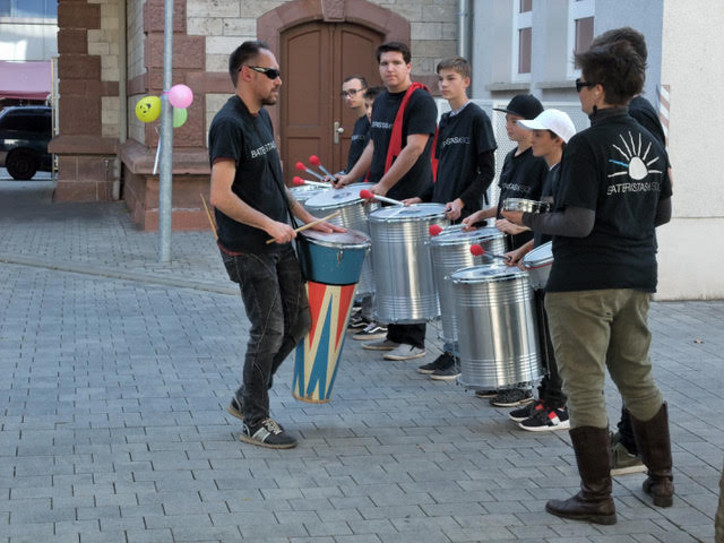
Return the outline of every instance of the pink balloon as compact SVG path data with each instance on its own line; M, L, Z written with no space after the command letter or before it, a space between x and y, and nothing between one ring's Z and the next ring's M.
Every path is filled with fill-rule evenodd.
M184 109L190 106L193 101L193 92L189 87L183 84L178 84L171 87L168 93L168 99L172 106L179 109Z

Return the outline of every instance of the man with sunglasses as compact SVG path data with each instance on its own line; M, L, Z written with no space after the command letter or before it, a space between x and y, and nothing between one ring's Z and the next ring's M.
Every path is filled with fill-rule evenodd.
M258 41L246 41L232 53L229 60L229 72L236 91L213 119L209 133L209 149L211 168L211 202L215 209L219 248L230 279L239 284L247 315L251 324L243 369L243 382L234 395L228 408L231 414L243 420L242 441L264 447L282 449L295 447L297 441L269 416L269 395L274 373L310 328L310 310L299 265L291 245L296 234L290 223L291 214L307 224L317 219L294 200L285 186L270 118L263 106L276 104L282 82L276 58L267 45ZM344 230L324 222L313 228L326 232Z
M348 161L344 172L350 172L362 154L366 146L369 139L369 135L370 121L366 114L364 95L368 85L364 76L354 74L346 77L343 83L341 95L347 107L352 110L357 116L350 142L350 146L348 156ZM357 181L364 181L367 171Z

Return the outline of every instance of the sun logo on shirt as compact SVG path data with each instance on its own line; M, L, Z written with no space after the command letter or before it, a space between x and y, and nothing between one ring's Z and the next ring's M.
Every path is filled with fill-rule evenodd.
M626 168L626 171L618 171L608 175L609 178L627 175L634 180L638 181L644 179L650 173L664 173L660 170L655 170L648 168L661 159L657 155L646 161L651 148L651 142L648 143L644 152L642 153L643 144L640 131L638 134L638 142L635 142L634 137L629 130L628 135L629 140L628 142L622 133L619 136L623 146L612 144L612 147L622 155L626 162L609 158L609 162Z

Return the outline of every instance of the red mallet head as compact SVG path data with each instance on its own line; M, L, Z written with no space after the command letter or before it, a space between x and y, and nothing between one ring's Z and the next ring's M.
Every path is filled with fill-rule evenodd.
M474 244L470 246L470 251L473 256L483 256L485 253L485 251L480 244Z
M321 162L318 156L316 155L311 155L309 158L309 162L313 165L318 167L319 165L320 167Z
M305 182L301 177L297 176L296 176L294 177L293 178L293 184L296 186L300 186L305 184Z
M360 197L366 199L370 199L374 198L374 194L370 191L366 189L364 189L360 191Z
M297 162L295 167L297 168L295 169L302 171L306 171L306 167L303 162Z
M440 225L436 224L432 224L429 228L429 234L432 236L436 236L440 234L443 230L443 229Z

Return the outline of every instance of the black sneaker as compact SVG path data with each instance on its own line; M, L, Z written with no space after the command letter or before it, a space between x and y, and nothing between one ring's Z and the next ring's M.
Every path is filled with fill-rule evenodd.
M521 422L527 419L535 414L539 411L544 409L542 400L539 399L535 402L511 411L508 415L511 420L515 422Z
M537 432L570 429L570 422L567 407L556 409L543 408L527 419L518 424L521 429Z
M475 397L483 399L488 399L496 397L499 391L495 389L480 389L475 391Z
M263 447L275 449L285 449L294 448L297 444L297 440L284 432L284 431L271 417L262 420L258 425L251 427L244 422L242 432L239 437L241 441Z
M383 339L387 337L387 327L374 322L370 322L364 329L352 336L352 339L362 341L368 341L372 340Z
M228 407L227 406L227 411L232 415L242 420L244 419L243 413L243 409L240 401L235 395L231 401Z
M436 380L454 380L461 375L461 372L459 364L455 362L446 368L440 368L434 371L430 376L431 379Z
M449 366L451 363L452 354L445 352L436 358L433 362L419 366L417 371L422 374L430 374L434 373L437 369L442 369Z
M348 330L355 330L364 329L370 322L361 315L351 316L348 325Z
M531 389L524 389L515 388L511 389L500 390L497 395L490 400L491 405L498 407L515 407L525 405L534 401Z

